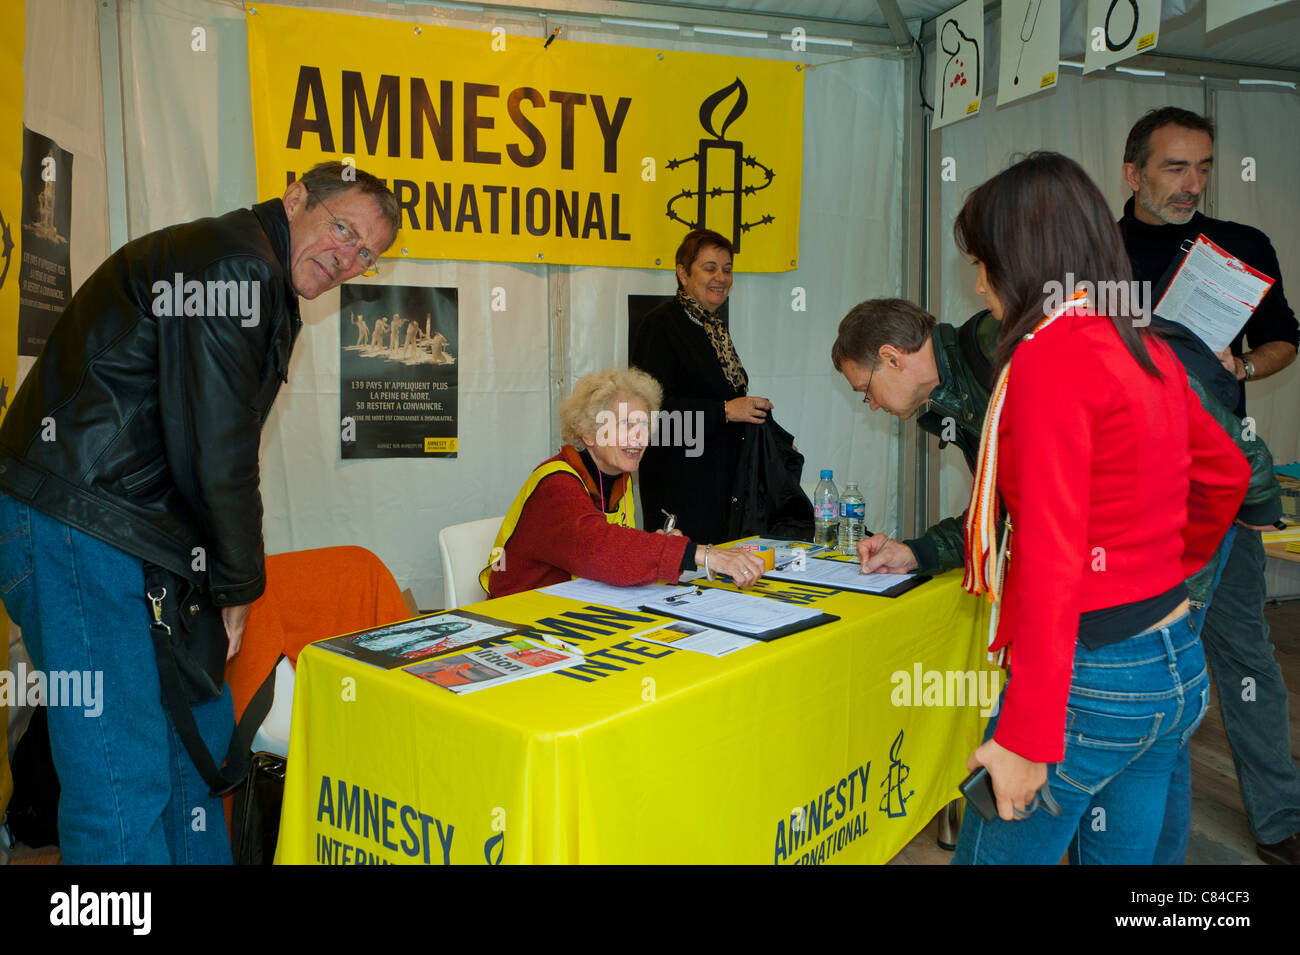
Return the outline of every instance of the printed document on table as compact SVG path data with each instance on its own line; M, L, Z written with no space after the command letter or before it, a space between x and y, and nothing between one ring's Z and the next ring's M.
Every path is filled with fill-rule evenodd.
M751 638L685 621L675 621L636 635L636 639L684 650L688 650L716 657L720 657L762 642Z
M694 586L668 586L657 584L623 587L610 585L584 578L578 578L538 589L541 593L599 605L636 610L647 601L694 591Z
M1238 334L1275 280L1235 258L1203 235L1199 234L1154 310L1161 317L1188 327L1214 352L1223 352Z
M712 588L706 588L677 596L642 602L641 607L649 611L684 618L695 622L749 634L760 634L806 622L822 616L820 611L788 604L779 601Z
M821 559L811 559L804 562L805 570L797 570L792 566L786 569L767 572L764 576L774 579L794 582L819 584L836 588L868 593L881 593L914 578L912 574L891 574L885 573L861 574L859 562L853 561L841 561Z

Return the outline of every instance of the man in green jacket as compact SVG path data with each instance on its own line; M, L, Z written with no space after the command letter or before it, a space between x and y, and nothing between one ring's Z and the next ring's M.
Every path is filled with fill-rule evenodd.
M959 327L939 323L932 315L902 299L875 299L858 304L841 322L831 361L873 410L884 410L905 420L919 414L918 426L940 438L940 448L955 443L973 471L994 376L992 357L1001 325L984 309ZM1251 464L1252 476L1240 517L1249 524L1269 523L1280 513L1280 491L1272 470L1272 456L1263 440L1243 425L1198 377L1199 364L1189 358L1190 346L1168 331L1165 338L1188 370L1189 382L1206 409L1234 439ZM859 543L863 572L938 573L964 566L964 514L942 519L913 540L894 541L879 533ZM1217 552L1203 569L1187 581L1194 610L1201 611L1210 598L1221 555Z
M917 422L923 430L940 438L940 448L955 443L973 471L992 384L992 355L1001 326L988 310L980 311L959 328L937 322L933 315L902 299L874 299L856 305L841 322L832 353L832 363L873 410L882 409L904 420L919 414ZM879 533L858 543L863 572L940 573L964 565L964 516L944 518L914 539L896 542Z

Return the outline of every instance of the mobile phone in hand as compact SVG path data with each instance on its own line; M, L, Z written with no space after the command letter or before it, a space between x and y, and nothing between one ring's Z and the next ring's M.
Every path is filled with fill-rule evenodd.
M965 797L969 805L987 822L991 822L998 817L997 802L987 767L982 766L973 772L959 785L959 789Z

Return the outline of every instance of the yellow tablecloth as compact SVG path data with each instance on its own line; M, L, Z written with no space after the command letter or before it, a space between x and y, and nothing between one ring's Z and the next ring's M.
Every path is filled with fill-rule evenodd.
M841 621L716 658L641 642L635 635L665 621L651 614L586 607L579 602L530 592L473 605L475 612L561 634L589 654L583 667L460 696L398 670L385 671L312 646L299 657L277 863L762 863L885 862L957 794L966 756L981 739L985 702L1001 685L984 652L988 620L983 602L964 593L954 571L893 599L763 581L760 589L841 616Z

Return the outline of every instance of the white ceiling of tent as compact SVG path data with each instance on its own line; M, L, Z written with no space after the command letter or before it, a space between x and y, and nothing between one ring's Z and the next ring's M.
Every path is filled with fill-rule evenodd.
M1205 0L1163 0L1159 55L1206 59L1223 62L1300 70L1300 0L1293 0L1219 28L1211 36L1205 33ZM684 19L695 19L695 15L721 11L731 14L748 14L858 26L887 27L888 21L877 0L627 0L619 6L632 11L640 4L649 9L680 8ZM1083 18L1087 0L1062 0L1063 55L1078 55L1082 52ZM957 4L957 0L897 0L897 7L905 20L931 20ZM985 0L991 18L998 4L993 0Z

